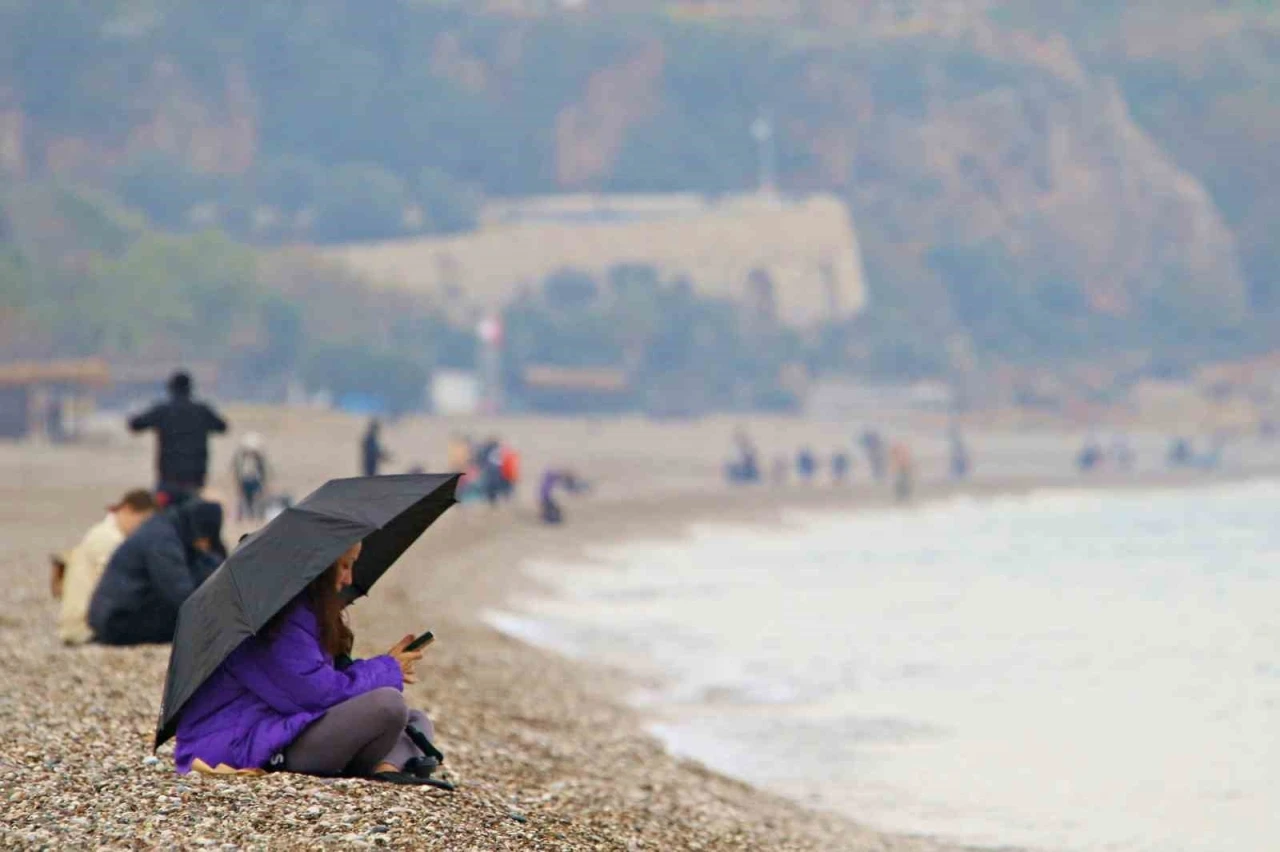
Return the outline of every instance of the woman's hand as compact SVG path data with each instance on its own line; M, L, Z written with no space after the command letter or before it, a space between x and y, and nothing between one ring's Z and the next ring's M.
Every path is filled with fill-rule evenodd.
M414 671L417 661L423 657L422 650L408 651L404 650L415 638L412 634L408 634L388 651L388 656L392 657L399 665L402 673L403 679L406 684L416 683L416 676Z

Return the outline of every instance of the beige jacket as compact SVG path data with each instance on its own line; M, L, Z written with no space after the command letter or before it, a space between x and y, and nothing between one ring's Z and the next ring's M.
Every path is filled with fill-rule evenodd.
M66 644L81 644L91 640L93 635L87 621L89 607L94 592L111 556L124 539L113 515L109 515L87 532L81 542L71 552L68 558L64 577L59 624L59 636Z

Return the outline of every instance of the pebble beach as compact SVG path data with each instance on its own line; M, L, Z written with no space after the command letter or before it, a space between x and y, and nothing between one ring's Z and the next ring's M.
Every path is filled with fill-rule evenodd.
M649 474L642 489L626 488L626 474L598 463L600 498L577 509L577 527L550 532L535 524L531 508L454 508L352 612L358 651L375 655L406 633L429 627L438 635L406 695L434 718L454 792L278 773L250 779L175 774L169 744L153 754L151 745L169 648L62 647L54 634L56 607L48 588L47 554L70 545L120 491L148 480L150 442L125 439L70 447L15 444L0 446L0 639L6 650L0 678L0 847L30 849L151 849L426 848L447 849L930 850L948 848L926 838L892 837L819 813L667 755L620 699L618 677L525 645L486 627L481 613L521 593L520 559L570 551L590 538L678 526L681 514ZM360 423L335 416L232 410L231 419L265 432L282 480L300 496L329 477L351 473L333 458L338 441L353 445ZM685 491L686 511L698 512L710 498ZM216 443L213 468L221 470L233 444ZM403 457L406 429L391 431L391 446ZM231 526L228 542L246 528ZM607 445L600 458L617 458ZM544 461L530 451L531 466Z
M373 848L604 850L937 850L958 848L930 838L887 835L765 792L666 754L622 698L627 685L621 675L528 646L489 627L483 615L536 589L518 569L523 559L570 556L588 544L628 537L676 536L693 517L769 522L788 504L856 505L885 499L856 489L731 493L717 482L721 457L735 423L675 427L532 424L502 427L526 441L526 469L535 470L569 453L599 485L590 497L571 504L565 529L542 528L525 501L506 508L456 507L426 535L352 612L358 652L378 654L405 634L429 628L437 634L406 697L433 717L455 792L283 774L236 779L174 774L171 744L153 753L151 745L169 648L62 647L54 635L56 604L49 594L47 555L71 544L119 492L148 480L150 442L126 440L61 448L36 445L0 445L0 699L0 848L222 849ZM331 476L350 475L360 422L341 416L259 409L228 412L234 424L264 432L282 481L299 497ZM388 437L399 464L422 460L429 470L452 426L422 421L395 426ZM216 445L214 467L223 470L233 441ZM843 430L833 426L817 440L837 441ZM228 543L246 528L232 525Z

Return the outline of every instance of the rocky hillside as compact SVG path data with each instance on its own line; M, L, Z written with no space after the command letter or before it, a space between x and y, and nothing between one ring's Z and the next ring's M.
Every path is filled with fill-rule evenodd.
M759 161L749 128L762 111L773 119L780 186L787 192L835 191L850 203L867 256L874 320L864 335L924 370L943 369L961 351L1017 360L1244 339L1276 304L1278 257L1267 232L1277 213L1275 170L1266 154L1280 138L1278 25L1261 4L1188 3L1154 17L1101 4L959 0L948 4L848 0L655 3L650 0L476 4L277 0L234 8L187 2L9 0L0 9L0 172L28 180L54 175L102 185L168 229L216 225L252 242L342 241L467 228L474 197L577 191L738 191L755 185Z

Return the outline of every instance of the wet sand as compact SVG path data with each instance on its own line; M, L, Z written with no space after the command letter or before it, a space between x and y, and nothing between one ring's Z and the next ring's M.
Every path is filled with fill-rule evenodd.
M887 836L765 793L665 754L619 697L626 685L620 674L573 662L506 637L484 624L485 611L514 606L535 587L518 571L522 560L572 556L593 543L676 536L694 519L779 524L787 507L859 507L886 501L858 467L858 485L729 489L720 484L722 458L737 420L658 424L641 421L421 421L399 423L387 432L397 471L414 464L439 470L448 433L457 428L478 437L497 430L525 449L523 494L511 507L457 506L352 611L360 650L375 654L404 634L430 628L438 634L407 696L434 716L456 794L280 774L251 781L175 776L167 747L153 760L149 749L168 649L61 648L53 635L56 608L47 590L47 552L70 544L118 493L149 478L150 441L126 439L64 448L0 444L0 637L7 651L0 675L0 846L29 848L202 846L222 848L351 847L479 849L779 849L924 850L954 848L930 839ZM301 410L229 410L236 428L263 432L281 486L299 498L329 477L353 474L358 420ZM1007 490L1045 482L1073 482L1064 437L991 438L993 468L975 488ZM592 494L566 501L568 524L555 530L537 524L531 499L534 477L548 465L573 463L596 484ZM750 423L767 457L810 441L818 451L850 441L851 428L778 419ZM933 423L918 424L924 496L940 493L941 443ZM230 494L226 468L234 439L216 442L214 488ZM232 524L229 542L243 529Z

